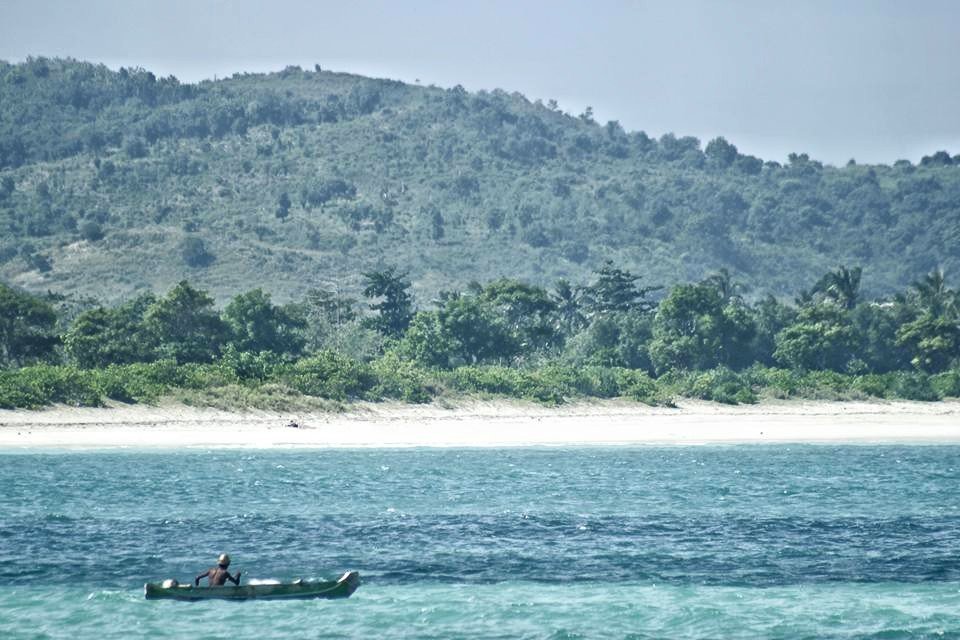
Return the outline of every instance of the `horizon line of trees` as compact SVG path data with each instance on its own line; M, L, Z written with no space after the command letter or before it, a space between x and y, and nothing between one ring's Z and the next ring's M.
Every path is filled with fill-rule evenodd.
M0 169L73 156L82 153L99 154L109 147L123 148L130 157L143 157L151 144L166 138L215 139L230 135L244 135L251 128L262 124L288 126L337 122L371 114L390 103L386 94L398 88L423 91L428 89L394 80L362 78L345 95L329 94L322 101L262 87L254 91L234 86L247 76L284 79L317 79L323 77L319 64L311 72L293 64L281 71L265 74L234 73L231 77L196 83L181 83L175 76L159 77L142 67L111 70L105 65L65 58L33 56L18 64L0 60L0 95L7 99L0 113ZM653 152L664 161L684 161L692 166L733 169L748 175L758 175L764 166L807 165L813 170L824 165L805 153L790 153L785 163L744 154L721 135L707 141L670 132L653 139L643 131L627 132L617 120L598 124L589 105L579 116L562 111L555 100L530 100L521 93L498 90L469 93L460 84L444 90L431 86L441 92L448 112L489 108L488 98L516 98L536 107L540 115L558 114L598 135L597 141L581 134L572 141L576 154L594 152L599 143L608 155L617 158ZM543 132L547 126L541 119L519 115L507 109L496 114L495 118L514 123L524 120L521 135L511 139L499 139L492 145L498 154L527 161L555 157L559 148ZM916 166L960 166L960 155L938 150L920 159ZM902 158L889 166L914 167L914 163ZM24 114L32 114L28 128L24 129Z
M722 270L701 281L665 288L639 285L640 277L607 262L588 285L576 285L561 279L552 290L506 278L440 294L427 308L416 308L406 274L393 268L363 273L365 304L336 290L313 288L303 300L279 306L260 288L235 296L220 310L210 295L183 280L164 295L145 294L115 307L95 306L72 312L61 297L33 295L0 283L0 368L11 369L36 364L69 364L86 370L165 360L179 364L230 361L241 369L265 361L290 362L328 351L365 363L388 355L423 368L449 370L464 366L493 364L520 368L556 361L575 366L603 366L640 370L654 377L678 371L704 371L720 367L739 372L755 364L804 371L831 371L852 374L916 371L933 374L960 367L960 295L948 286L942 270L931 272L897 295L879 300L863 300L860 291L861 269L841 266L827 273L789 305L770 296L748 303L742 295L743 287Z

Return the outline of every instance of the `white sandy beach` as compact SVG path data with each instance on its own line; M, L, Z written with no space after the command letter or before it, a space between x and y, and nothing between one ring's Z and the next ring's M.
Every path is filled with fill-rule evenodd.
M522 446L765 443L960 443L960 402L766 402L749 406L728 406L687 400L675 408L657 408L621 401L603 401L554 407L496 401L462 403L456 406L385 404L357 404L345 413L313 413L229 412L176 405L120 405L107 408L56 407L40 411L0 410L0 451L39 449L155 448L160 449L230 447L483 447Z

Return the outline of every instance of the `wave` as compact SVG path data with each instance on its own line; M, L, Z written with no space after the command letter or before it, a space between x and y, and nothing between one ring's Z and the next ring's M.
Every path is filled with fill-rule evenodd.
M388 514L374 519L339 513L319 518L236 517L212 526L209 521L187 520L179 522L78 518L49 520L42 517L0 527L0 581L24 584L38 580L56 584L137 584L149 579L175 576L183 580L205 569L221 549L228 549L249 577L333 576L348 568L361 570L368 580L387 584L434 583L495 583L513 579L544 583L638 582L738 586L770 586L837 582L904 583L960 580L960 568L954 561L955 541L960 535L960 517L871 519L859 518L770 518L658 514L641 517L540 514L471 515L467 514L405 515Z

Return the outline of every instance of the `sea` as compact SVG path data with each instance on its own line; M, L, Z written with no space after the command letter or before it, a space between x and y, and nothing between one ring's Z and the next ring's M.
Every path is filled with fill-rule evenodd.
M567 639L590 638L960 638L960 446L775 445L545 448L264 449L53 451L0 451L0 638L520 638ZM247 579L335 579L347 570L359 570L364 583L348 600L185 602L145 600L143 583L173 578L185 582L212 565L222 551Z

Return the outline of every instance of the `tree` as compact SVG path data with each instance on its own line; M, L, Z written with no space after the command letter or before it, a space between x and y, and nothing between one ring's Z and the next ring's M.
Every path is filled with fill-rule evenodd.
M717 137L707 143L704 152L710 164L723 168L727 167L734 163L738 156L738 148L722 137Z
M8 175L0 179L0 202L8 197L15 191L16 185L13 177Z
M725 303L735 299L742 299L738 291L743 287L738 283L734 282L729 272L726 268L721 268L719 271L707 277L701 284L715 288Z
M64 337L64 349L69 358L83 368L99 368L109 366L152 361L157 357L155 337L144 326L145 311L157 300L152 294L146 294L115 308L98 307L81 313L73 322Z
M503 316L479 295L467 295L456 293L444 296L442 305L437 311L418 313L397 347L401 356L417 361L424 365L445 368L466 364L475 364L483 362L498 362L515 357L521 350L520 342L511 330Z
M57 316L53 307L42 299L0 283L0 367L21 366L45 360L52 357L59 340L55 332Z
M860 304L851 311L850 317L856 334L860 343L855 356L863 362L869 372L880 373L898 370L908 370L911 366L912 353L908 346L897 343L897 333L902 326L916 318L915 310L908 305L901 302L874 302Z
M413 314L412 298L408 291L411 284L406 278L406 273L397 273L394 267L390 267L383 271L368 272L363 274L366 284L362 294L366 297L372 299L379 299L379 302L369 305L370 309L377 312L377 316L367 319L366 323L372 328L387 336L398 337L404 332L412 320Z
M207 250L205 242L199 237L192 235L188 235L182 241L180 247L180 252L183 259L186 264L191 267L197 268L209 266L216 258Z
M772 296L769 295L753 305L752 313L756 330L749 350L754 361L772 367L775 363L773 355L776 347L775 339L777 334L796 320L797 310L793 307L782 303Z
M355 298L344 296L338 286L334 289L320 288L315 288L308 291L303 302L297 304L301 314L306 320L306 328L308 347L312 350L331 347L331 336L335 345L338 349L346 327L353 324L357 318L356 303Z
M520 342L510 329L503 317L477 296L469 295L458 295L449 298L438 312L438 319L444 335L450 343L453 357L451 364L474 363L489 361L501 361L516 356L521 350Z
M400 341L397 350L401 357L427 367L448 368L455 355L456 348L450 335L441 324L438 312L434 311L422 311L417 313Z
M283 192L279 197L276 212L276 217L283 221L288 217L292 203L287 192Z
M956 292L947 287L944 272L939 269L930 272L922 279L913 283L909 296L899 298L900 302L913 308L914 318L902 323L896 331L895 344L909 353L910 361L914 367L929 372L941 371L960 359L960 301Z
M613 262L608 260L600 269L596 271L597 277L595 282L583 290L584 305L591 315L600 314L608 312L624 312L635 309L645 312L654 309L656 304L646 299L647 294L663 288L659 286L643 288L638 288L636 282L640 278L627 271L614 267Z
M637 311L622 313L610 313L597 316L589 326L568 341L565 352L565 357L576 365L594 365L620 367L653 371L649 353L649 346L652 334L652 319L650 314Z
M270 296L258 288L234 297L224 310L223 318L230 330L230 343L240 352L258 353L268 351L280 354L298 355L302 352L305 342L303 333L306 323L305 319L288 309L273 305L270 300Z
M82 222L79 228L80 237L91 242L96 242L104 237L104 233L100 224L95 221L90 220Z
M855 308L858 299L862 270L859 266L851 269L841 265L835 270L824 275L813 288L813 296L820 294L821 299L826 299L838 305L843 309L848 310Z
M960 358L960 328L956 321L943 316L938 316L925 311L915 320L901 326L896 335L896 345L908 347L912 356L910 361L916 368L932 373L942 371L955 361Z
M491 306L505 321L524 353L540 350L557 345L562 338L556 326L556 316L557 306L545 289L510 279L502 278L485 286L479 296L481 301Z
M158 351L161 356L172 358L179 363L192 362L210 362L219 354L229 334L229 330L214 309L214 301L206 292L195 289L186 281L182 281L164 297L151 304L145 313L145 327L158 344Z
M846 312L835 305L821 303L802 308L795 322L781 331L776 337L775 359L782 364L794 368L808 370L825 370L844 371L856 351L858 340Z
M438 241L442 240L445 234L445 222L442 214L439 209L433 208L432 211L430 225L431 223L431 239Z
M717 288L709 285L680 285L672 289L657 309L653 325L653 338L649 347L651 360L658 373L677 369L692 370L708 369L721 364L729 366L743 366L750 363L749 344L755 333L755 326L749 312L738 299L726 303Z
M913 283L912 287L918 304L922 309L935 316L951 314L957 315L958 298L956 292L950 289L946 284L946 279L942 269L937 269L929 273L920 280Z
M581 296L580 291L565 279L561 279L554 285L554 292L552 296L558 317L560 327L565 335L570 336L582 329L585 324L586 320L581 310Z

